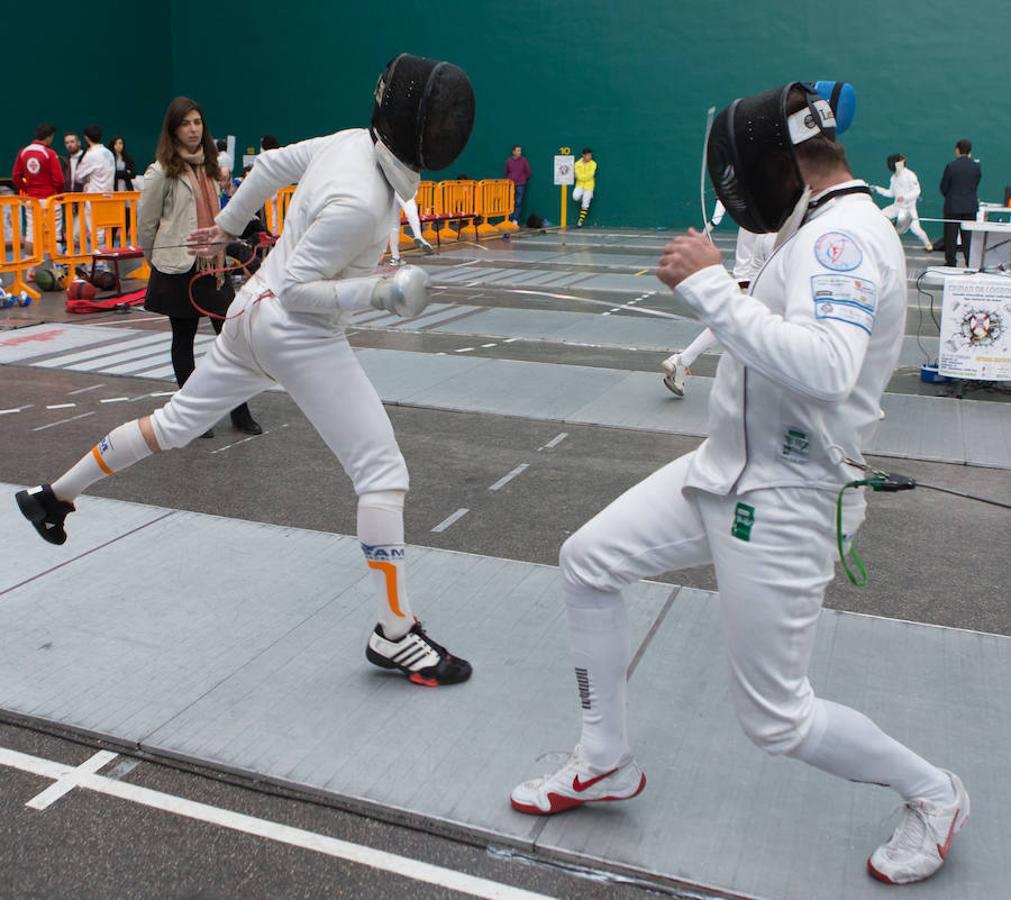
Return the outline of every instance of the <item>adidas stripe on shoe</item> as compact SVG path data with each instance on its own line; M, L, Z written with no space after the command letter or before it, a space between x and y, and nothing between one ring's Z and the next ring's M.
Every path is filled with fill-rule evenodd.
M427 635L420 622L416 621L408 633L397 641L387 639L381 625L377 625L367 644L366 657L370 663L385 669L395 669L407 676L413 683L429 687L435 687L464 682L471 676L472 668L467 661L454 656Z

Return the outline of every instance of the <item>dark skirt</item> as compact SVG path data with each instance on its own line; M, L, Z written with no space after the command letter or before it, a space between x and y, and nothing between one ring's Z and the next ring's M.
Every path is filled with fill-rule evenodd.
M196 262L189 272L177 274L163 274L152 266L145 297L144 308L149 311L180 318L198 318L202 315L189 300L189 285L196 272ZM193 283L193 297L201 308L217 315L224 316L235 295L232 283L226 273L225 280L220 289L216 285L216 275L206 275L199 278Z

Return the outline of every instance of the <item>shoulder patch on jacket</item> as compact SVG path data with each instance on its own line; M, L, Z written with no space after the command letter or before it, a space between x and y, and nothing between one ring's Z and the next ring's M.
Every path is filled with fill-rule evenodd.
M833 271L851 271L859 267L863 260L863 252L859 245L853 237L841 231L831 231L823 234L816 241L814 247L815 257L819 264Z

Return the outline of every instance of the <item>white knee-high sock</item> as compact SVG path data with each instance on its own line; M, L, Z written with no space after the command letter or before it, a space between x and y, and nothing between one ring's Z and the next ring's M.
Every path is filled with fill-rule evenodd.
M71 502L95 482L122 470L153 453L140 429L139 420L133 420L117 427L98 443L74 466L52 484L54 494L60 500Z
M404 530L403 518L404 492L385 491L362 494L359 499L357 513L357 535L370 570L378 602L380 624L386 637L393 640L401 638L414 625L414 617L409 604L406 580Z
M627 673L630 651L629 630L626 607L620 592L613 592L565 583L565 595L572 653L582 710L582 730L580 742L584 757L591 766L603 771L611 768L630 752L627 737Z
M932 803L947 804L954 798L950 780L943 772L885 733L865 715L851 708L829 701L817 699L814 722L806 738L788 754L828 773L854 781L893 787L905 800L924 799Z

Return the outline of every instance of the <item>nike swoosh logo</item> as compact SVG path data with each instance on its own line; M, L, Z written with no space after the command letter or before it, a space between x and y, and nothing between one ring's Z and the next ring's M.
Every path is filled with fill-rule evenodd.
M577 792L583 792L602 780L612 775L618 771L618 767L584 782L580 781L578 774L574 777L572 785L573 789ZM950 844L950 835L949 842Z
M942 860L946 859L951 846L956 825L958 821L961 809L957 809L948 832L946 840L943 845L937 844L937 850Z

